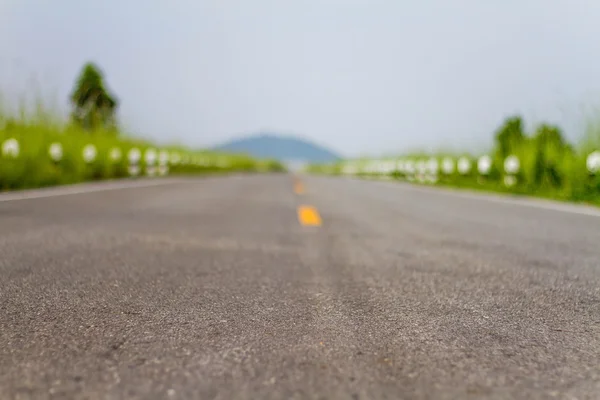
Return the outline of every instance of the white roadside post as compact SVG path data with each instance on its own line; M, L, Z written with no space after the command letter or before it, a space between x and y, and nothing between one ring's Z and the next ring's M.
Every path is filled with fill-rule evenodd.
M128 172L130 176L137 176L141 173L139 163L141 159L141 151L137 148L134 147L129 150L127 156L129 164L128 167Z
M96 147L92 144L85 145L82 151L82 155L83 159L86 164L91 164L95 162L97 157L97 151Z
M375 168L376 174L378 179L381 179L381 175L383 175L384 171L384 162L380 160L377 160L375 164Z
M595 151L591 153L587 157L586 161L586 165L588 172L592 175L597 175L600 171L600 151Z
M479 175L478 182L481 184L485 183L484 182L486 177L490 174L492 166L492 161L491 157L487 155L483 155L478 159L477 163L477 167Z
M439 163L437 159L435 158L430 158L427 162L426 167L427 173L426 177L427 181L433 184L435 184L438 180Z
M427 163L423 160L418 160L416 163L417 177L417 181L420 183L424 183L426 180L427 167Z
M387 160L385 163L385 175L386 175L385 179L388 180L392 178L392 174L394 174L396 170L396 162L392 160Z
M167 151L163 150L160 150L158 156L158 163L159 161L158 174L161 176L165 176L168 174L169 170L169 155Z
M156 168L155 164L157 159L157 155L156 151L152 148L149 148L145 150L144 158L146 170L146 175L151 177L156 175Z
M514 187L517 183L517 179L516 175L517 175L520 169L520 162L517 156L511 155L505 159L504 164L504 169L506 174L504 177L504 184L508 187Z
M449 157L447 157L442 160L442 172L446 175L448 176L453 174L455 170L455 164L453 159Z
M415 174L416 170L415 163L412 159L408 159L405 163L405 168L407 179L412 182L415 178Z
M376 172L378 179L381 179L381 177L384 173L385 166L383 161L379 160L378 160L375 165L376 167Z
M398 159L396 165L397 177L402 178L406 177L405 176L406 171L405 168L405 160L403 159Z
M472 166L471 160L467 157L463 156L464 157L460 157L457 163L457 168L460 175L465 176L469 174L471 172Z
M384 180L385 180L389 172L389 170L388 161L382 160L383 161L379 161L378 166L379 179Z
M48 149L48 154L51 160L56 164L57 164L62 161L63 157L63 148L61 144L57 142L51 143Z
M18 158L20 153L20 146L18 140L14 138L9 138L2 143L2 156L5 158Z
M159 164L158 169L158 175L163 177L168 175L169 170L169 166L166 164Z
M109 152L109 160L112 164L116 164L120 162L122 158L122 153L121 149L117 147L113 147Z

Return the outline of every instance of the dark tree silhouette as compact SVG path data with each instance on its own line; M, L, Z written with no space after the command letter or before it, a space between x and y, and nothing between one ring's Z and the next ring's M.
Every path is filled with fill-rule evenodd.
M525 140L525 137L523 131L523 124L521 116L513 116L505 120L503 124L496 133L496 138L497 154L502 160L513 153Z
M118 102L105 88L103 75L100 69L93 63L87 63L84 66L77 80L76 85L71 95L71 103L73 108L71 117L74 123L78 124L86 130L90 131L102 128L111 131L116 131L116 110L118 106Z
M535 155L534 174L533 178L535 186L547 186L558 187L562 186L564 179L559 168L565 155L573 153L573 148L564 138L562 132L559 127L547 124L541 124L537 129L533 138L535 146Z

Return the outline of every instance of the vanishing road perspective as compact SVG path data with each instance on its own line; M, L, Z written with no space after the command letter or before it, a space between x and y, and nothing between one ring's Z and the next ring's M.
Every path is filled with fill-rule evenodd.
M587 207L413 186L407 183L281 174L107 182L3 194L0 201L0 399L59 398L94 399L280 399L303 398L326 399L600 399L600 211Z

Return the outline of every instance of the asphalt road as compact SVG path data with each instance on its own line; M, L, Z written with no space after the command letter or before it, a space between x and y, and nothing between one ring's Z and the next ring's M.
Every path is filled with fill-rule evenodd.
M301 177L304 193L295 193L291 175L274 175L157 181L155 186L121 188L115 183L52 190L0 196L0 399L57 398L96 399L286 399L303 398L326 399L600 399L600 212L587 209L422 188L396 183L327 178ZM320 226L302 226L297 207L311 205L321 218Z

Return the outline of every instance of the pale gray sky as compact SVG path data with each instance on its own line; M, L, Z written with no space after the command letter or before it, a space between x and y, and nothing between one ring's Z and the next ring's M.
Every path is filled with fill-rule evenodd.
M490 143L492 132L507 114L519 112L531 121L547 120L564 124L574 138L582 106L597 106L600 99L600 0L112 0L0 0L0 86L6 97L32 86L29 79L34 74L46 94L55 94L64 108L76 74L86 60L97 62L105 72L108 84L121 100L120 119L135 133L160 141L177 140L196 146L212 145L240 135L265 130L302 135L348 155L399 152L417 147L479 147Z

